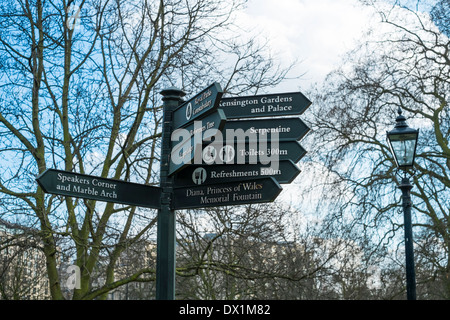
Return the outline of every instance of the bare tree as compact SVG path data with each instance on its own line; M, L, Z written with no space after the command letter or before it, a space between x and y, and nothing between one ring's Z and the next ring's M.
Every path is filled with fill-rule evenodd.
M116 278L117 264L122 253L134 243L149 237L155 232L156 213L152 210L44 194L35 182L35 177L48 168L53 168L152 185L158 183L160 130L161 124L161 88L172 85L180 86L189 94L214 81L221 81L229 93L253 92L282 81L286 73L264 57L263 46L252 40L237 42L232 20L233 12L241 7L245 1L177 0L126 0L55 1L49 0L5 0L0 6L0 213L4 219L16 218L21 223L37 229L46 261L50 292L53 299L63 299L64 280L59 277L57 252L62 251L61 260L72 261L80 268L81 286L73 291L73 299L105 298L109 291L132 281L153 281L154 267L139 268L125 277ZM95 274L100 274L104 281L97 281ZM222 62L224 51L229 56Z
M449 143L450 127L449 110L450 74L449 39L444 33L448 14L442 13L449 8L445 1L440 1L433 10L434 24L427 14L396 5L391 7L381 4L379 11L382 22L379 29L371 32L361 46L349 53L343 66L328 76L325 85L316 91L314 98L312 125L317 148L317 161L325 164L329 173L326 188L331 191L330 201L336 205L330 216L330 225L334 222L344 223L353 231L358 230L361 243L376 239L372 244L372 252L385 252L386 246L401 242L403 237L400 194L396 189L399 180L393 159L386 142L386 131L392 129L399 107L408 119L408 125L420 129L418 152L414 171L412 196L414 205L413 214L414 232L418 274L418 297L450 297L448 276L450 268L449 244L450 154ZM428 281L440 283L438 291L431 292L426 290ZM378 1L370 1L376 7Z
M45 272L45 265L39 239L36 234L37 230L25 227L19 224L10 223L0 219L0 298L3 300L38 299L48 299L48 287L45 286L46 281Z
M345 241L324 236L314 226L295 223L296 218L303 213L276 203L269 205L253 205L236 208L231 207L210 209L206 212L198 211L186 211L180 214L180 227L178 239L178 267L180 298L187 299L325 299L338 299L344 296L335 285L335 275L342 274L342 265L361 261L350 256L359 251Z

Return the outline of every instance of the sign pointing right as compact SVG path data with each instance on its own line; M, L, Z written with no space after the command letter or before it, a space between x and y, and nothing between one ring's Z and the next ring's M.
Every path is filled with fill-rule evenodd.
M296 141L280 141L277 147L268 144L264 149L259 145L254 145L247 143L216 144L214 142L208 145L203 145L203 154L202 159L204 164L252 164L260 162L264 159L272 161L291 160L295 163L299 162L302 157L306 154L306 150Z
M286 184L292 182L297 177L301 170L290 160L283 160L273 164L263 164L259 163L250 165L246 164L233 164L211 165L192 165L176 174L174 178L174 184L180 187L184 187L208 184L218 184L235 181L253 180L257 178L273 177L279 184Z
M243 120L227 121L224 126L223 131L226 139L227 135L227 130L233 130L235 131L240 129L247 133L250 137L253 134L261 137L272 138L274 133L278 134L278 141L285 141L300 140L309 132L309 128L300 118L294 117L289 118L273 119L247 119ZM234 141L240 141L238 135L236 140L233 138ZM241 139L247 137L247 135L243 135Z
M227 119L236 119L243 118L264 117L298 115L303 113L311 104L311 101L300 92L296 92L292 93L288 93L250 96L240 97L222 98L219 105L224 111Z

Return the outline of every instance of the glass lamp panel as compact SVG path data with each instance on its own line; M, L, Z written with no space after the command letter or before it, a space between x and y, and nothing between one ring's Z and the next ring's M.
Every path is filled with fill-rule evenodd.
M391 145L397 161L399 167L412 166L414 158L416 143L416 135L411 134L409 135L391 135L390 137Z

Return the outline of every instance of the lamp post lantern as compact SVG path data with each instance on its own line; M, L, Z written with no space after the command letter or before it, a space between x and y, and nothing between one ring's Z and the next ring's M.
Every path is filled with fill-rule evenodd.
M411 210L412 205L410 193L412 186L407 175L407 170L413 168L415 159L419 130L410 128L406 123L406 119L402 114L401 110L399 107L395 128L387 133L387 137L388 143L398 168L404 171L404 175L399 186L402 192L402 203L404 215L405 243L406 271L407 300L416 300L416 290L415 271L412 233Z
M415 159L417 143L418 138L419 130L413 129L409 127L406 123L406 118L402 114L401 108L398 111L399 116L396 119L396 124L393 130L388 132L387 133L388 142L396 163L399 168L405 170L413 168Z

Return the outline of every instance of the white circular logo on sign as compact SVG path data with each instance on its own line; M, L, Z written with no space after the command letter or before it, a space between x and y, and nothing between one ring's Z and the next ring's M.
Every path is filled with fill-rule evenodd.
M203 160L208 164L210 164L214 162L217 156L217 152L215 148L212 146L207 146L203 151Z
M205 182L207 174L206 170L205 169L200 167L200 168L195 169L192 175L192 179L195 184L199 185Z
M229 145L225 145L227 146L222 147L219 155L221 160L225 163L231 162L234 158L235 154L235 148Z
M186 119L189 120L190 120L190 119L192 116L192 105L193 104L189 103L186 108Z

